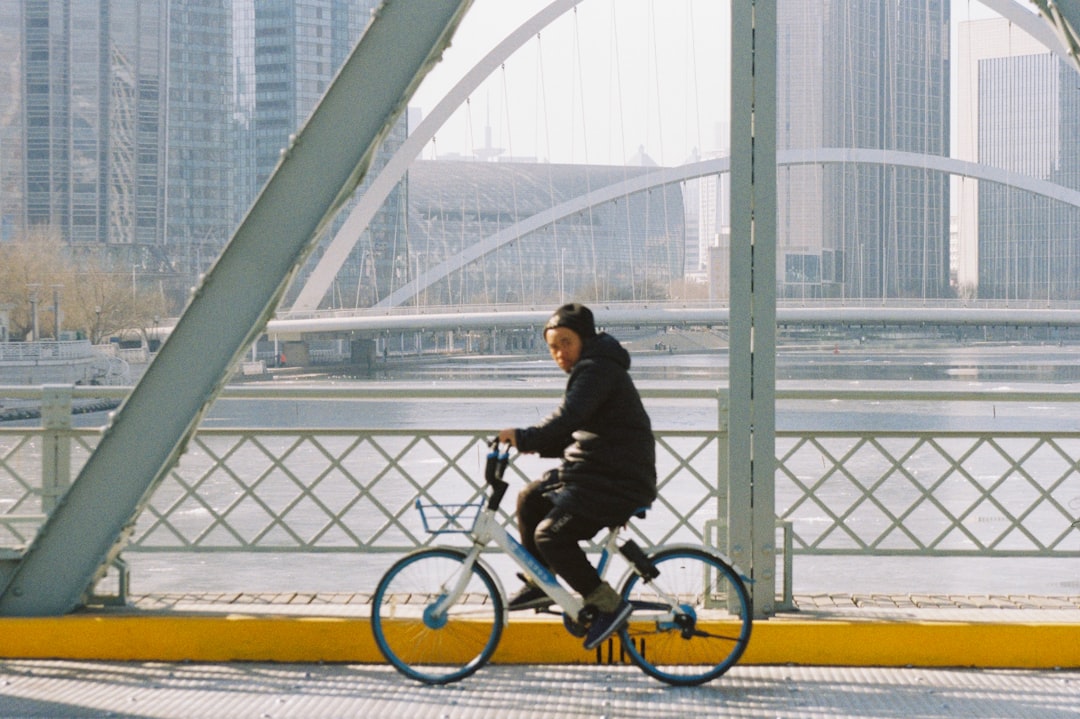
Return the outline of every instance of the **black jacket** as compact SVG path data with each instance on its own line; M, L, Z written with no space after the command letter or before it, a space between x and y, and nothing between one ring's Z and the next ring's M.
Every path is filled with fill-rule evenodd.
M635 510L651 503L656 498L655 444L650 421L628 371L630 364L630 354L610 335L601 333L584 341L581 356L571 371L561 405L551 414L535 426L517 430L516 447L521 452L535 452L548 457L562 456L563 462L549 494L553 501L570 509L586 510L600 520L622 522Z

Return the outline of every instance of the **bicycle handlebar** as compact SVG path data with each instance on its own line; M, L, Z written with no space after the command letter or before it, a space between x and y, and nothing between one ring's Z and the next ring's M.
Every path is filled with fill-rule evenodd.
M492 492L488 500L487 506L488 510L497 510L510 485L502 479L509 461L509 453L510 445L506 444L506 449L500 452L500 444L496 438L489 442L489 451L486 464L485 477L487 484L492 487Z

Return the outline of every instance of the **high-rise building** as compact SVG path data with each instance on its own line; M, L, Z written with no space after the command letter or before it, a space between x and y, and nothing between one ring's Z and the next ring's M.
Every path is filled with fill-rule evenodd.
M248 105L244 109L253 114L255 169L253 194L263 186L277 165L281 148L286 146L288 137L301 127L325 92L369 20L373 0L237 0L233 14L250 20L251 25L237 28L237 46L239 74L238 92Z
M697 248L695 254L697 263L693 270L697 272L705 271L709 255L709 248L714 248L726 243L721 239L730 233L730 179L728 174L701 177L698 186L697 210L698 226ZM708 153L705 159L723 156L719 153Z
M966 64L960 80L969 98L962 123L972 129L967 160L1080 190L1080 80L1074 67L1053 55L1046 47L1003 18L966 22L960 32L960 57ZM966 181L962 219L977 228L976 256L978 297L990 299L1054 301L1080 299L1080 208L1028 191L998 183Z
M784 0L778 5L777 149L862 148L949 155L949 0L890 0L856 3L833 0ZM876 298L941 297L949 293L949 229L948 178L926 170L866 163L783 166L778 173L778 297Z
M165 198L165 255L182 275L187 290L191 277L206 270L216 258L234 231L235 178L234 154L232 36L230 0L186 0L182 3L162 2L168 9L168 78L166 111L167 163L164 186ZM140 13L149 3L139 2Z
M213 259L227 237L232 218L230 199L231 162L224 150L229 144L231 94L230 23L228 0L191 0L182 4L158 0L12 0L0 6L0 51L7 71L0 87L0 231L4 239L17 239L43 228L66 242L94 252L133 273L175 276L196 271Z
M25 222L23 203L25 184L23 177L23 129L24 125L21 99L23 94L22 69L22 16L20 3L0 3L0 67L8 68L7 72L0 73L0 242L12 240L23 229Z
M237 110L240 156L238 166L242 168L237 212L244 214L273 172L291 135L302 127L357 42L380 0L234 0ZM404 191L399 188L392 192L352 250L323 306L367 306L377 301L390 285L380 286L380 278L388 278L395 263L394 242L404 230ZM385 140L367 175L374 178L393 150L405 140L407 123L404 116ZM284 303L289 304L321 256L321 246L299 274ZM402 236L399 247L407 247Z

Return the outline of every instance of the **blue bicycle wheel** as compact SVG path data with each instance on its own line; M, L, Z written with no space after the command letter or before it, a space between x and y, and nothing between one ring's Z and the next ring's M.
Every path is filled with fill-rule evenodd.
M651 676L672 685L699 685L720 676L738 661L749 642L752 620L750 600L742 580L731 566L719 557L702 549L690 547L674 547L660 550L649 556L660 574L648 583L635 573L624 584L621 595L632 602L635 608L628 625L620 631L621 642L634 663Z
M384 657L399 671L409 677L428 684L445 684L460 680L474 673L488 661L497 647L504 625L503 600L492 577L481 565L475 563L470 569L463 592L448 605L443 601L448 591L457 586L464 568L465 551L449 548L434 548L412 553L393 564L380 581L373 596L371 623L376 643Z

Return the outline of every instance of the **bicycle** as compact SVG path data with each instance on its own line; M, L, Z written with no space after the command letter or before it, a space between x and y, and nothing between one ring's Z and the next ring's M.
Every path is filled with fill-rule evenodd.
M380 579L372 599L371 624L377 645L385 659L404 675L427 684L446 684L465 679L486 664L495 652L508 617L503 591L489 565L480 557L484 547L492 543L512 558L524 574L541 587L562 611L564 627L577 637L584 636L591 611L499 524L496 514L509 485L502 479L509 461L509 445L501 453L497 441L491 441L484 476L490 492L485 503L448 505L416 503L426 531L433 533L458 532L471 538L472 548L442 546L417 550L394 563ZM621 527L612 527L604 538L598 570L603 578L616 551L624 556L630 564L621 582L621 596L632 603L631 619L617 632L628 657L648 675L672 685L698 685L717 678L738 662L749 640L752 622L751 603L739 570L717 553L700 545L672 545L645 552L631 539L618 543ZM443 524L436 524L428 512L437 512Z

